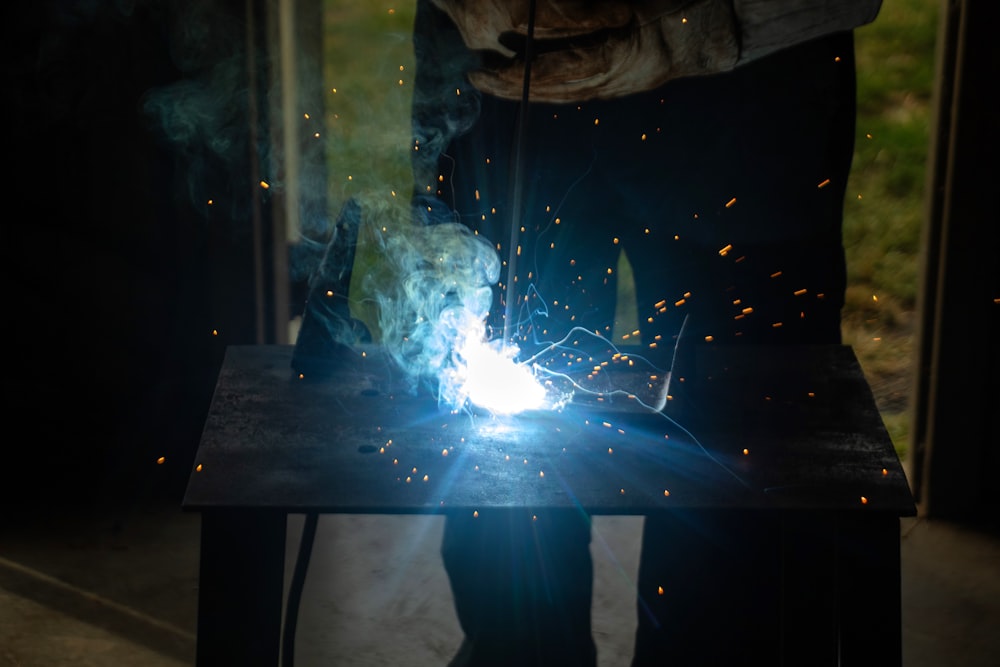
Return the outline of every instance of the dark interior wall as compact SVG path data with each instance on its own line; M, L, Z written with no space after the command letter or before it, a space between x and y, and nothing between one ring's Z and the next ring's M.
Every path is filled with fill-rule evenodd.
M7 15L4 65L8 85L5 189L7 194L3 247L6 280L5 327L9 364L4 377L7 415L0 478L3 502L39 506L70 500L77 503L141 501L155 497L180 500L226 344L254 342L247 159L236 159L247 124L245 97L229 100L227 121L211 129L233 133L234 151L228 155L193 144L182 146L168 139L161 118L146 111L151 94L201 77L222 54L240 56L239 10L245 3L208 3L76 0L16 4ZM209 38L211 22L228 18L233 20L223 40ZM187 20L195 6L217 10L192 23ZM179 36L192 25L201 28L204 38Z
M1000 497L995 492L997 472L1000 461L1000 429L995 416L1000 403L1000 267L992 250L1000 243L1000 215L992 193L1000 176L996 157L1000 144L996 107L983 99L983 91L993 87L999 62L992 28L1000 18L998 3L942 0L938 37L936 120L931 142L921 295L921 319L914 406L913 455L915 490L921 514L932 518L965 519L989 524L1000 532Z

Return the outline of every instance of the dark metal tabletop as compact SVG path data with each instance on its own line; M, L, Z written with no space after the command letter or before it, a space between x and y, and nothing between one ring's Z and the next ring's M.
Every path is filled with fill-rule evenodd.
M504 417L443 409L428 390L412 390L376 346L361 347L333 379L313 382L291 370L292 346L230 346L224 360L184 500L186 509L265 509L353 513L432 513L506 507L579 508L594 514L643 514L671 508L720 508L878 511L909 517L916 509L899 461L853 350L846 346L702 347L684 377L675 378L665 411L648 409L646 395L656 390L648 376L623 363L602 367L606 387L620 390L580 394L562 409Z

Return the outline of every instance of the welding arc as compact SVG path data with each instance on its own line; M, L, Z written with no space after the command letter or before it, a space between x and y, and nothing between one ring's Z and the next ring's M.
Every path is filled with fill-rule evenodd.
M514 150L511 162L510 177L511 206L510 223L510 240L508 253L503 340L504 344L512 344L512 323L514 319L514 307L517 301L515 292L517 264L517 253L520 222L522 215L523 164L522 164L527 125L531 70L534 46L534 33L536 9L536 0L530 0L524 54L524 69L521 104L519 110Z
M318 520L318 513L310 513L306 515L296 563L289 589L282 640L282 667L294 667L295 635L299 608L309 563L314 543Z

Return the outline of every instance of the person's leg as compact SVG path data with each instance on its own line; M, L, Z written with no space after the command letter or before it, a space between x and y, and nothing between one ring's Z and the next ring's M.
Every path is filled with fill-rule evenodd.
M534 513L520 509L494 509L466 515L448 515L441 551L455 601L456 611L466 639L450 667L535 666L595 667L597 651L591 635L592 564L589 556L590 518L584 513L571 510Z
M776 518L723 510L681 510L647 518L643 537L638 586L638 625L633 666L672 665L778 664L779 634L780 527Z

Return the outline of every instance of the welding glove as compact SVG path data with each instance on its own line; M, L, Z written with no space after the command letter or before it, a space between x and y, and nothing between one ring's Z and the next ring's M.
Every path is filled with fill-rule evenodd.
M564 103L613 98L658 87L672 79L723 72L783 48L838 31L849 30L874 20L882 0L852 0L836 3L823 0L663 0L623 2L616 0L537 0L531 41L530 101ZM507 99L520 99L524 93L531 0L431 0L457 25L468 48L483 55L483 67L469 74L471 82L481 91Z

